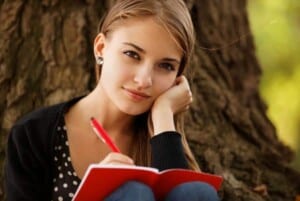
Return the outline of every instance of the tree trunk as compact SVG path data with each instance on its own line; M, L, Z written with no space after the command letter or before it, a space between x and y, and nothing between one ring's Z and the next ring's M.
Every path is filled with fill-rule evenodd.
M279 141L274 127L266 115L266 107L260 97L258 88L261 71L255 55L255 51L246 9L246 0L219 1L211 0L187 0L192 15L197 35L197 44L194 58L190 69L194 71L190 79L194 96L194 102L190 111L187 115L187 133L190 143L203 171L219 174L224 177L224 182L220 191L220 197L225 201L235 201L239 200L252 201L274 200L295 201L300 192L300 174L287 166L293 156L291 150ZM106 9L112 4L113 0L100 1L92 0L68 0L64 1L54 0L30 0L24 1L20 0L0 1L0 98L1 141L0 154L2 167L5 157L5 147L7 135L12 124L20 117L36 108L56 103L80 95L85 94L94 87L95 81L94 74L93 39L97 32L98 21ZM0 193L3 200L4 194L2 185Z

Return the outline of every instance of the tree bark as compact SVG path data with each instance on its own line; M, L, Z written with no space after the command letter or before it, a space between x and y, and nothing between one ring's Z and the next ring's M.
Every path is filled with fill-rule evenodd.
M189 79L191 83L194 96L194 102L190 111L186 116L188 139L203 171L219 174L224 177L224 182L220 191L220 197L225 201L233 200L258 201L276 200L295 201L300 192L300 173L290 168L289 164L293 156L292 151L278 140L275 128L266 115L266 106L261 99L258 89L261 70L255 54L255 49L248 20L245 0L220 1L212 0L187 0L196 30L197 38L197 43L191 67ZM6 1L0 0L0 103L1 137L0 158L2 168L5 157L5 147L7 135L14 122L23 115L37 108L66 100L73 97L88 93L94 86L95 82L94 74L93 39L96 35L98 22L106 9L112 4L113 0L98 1L94 0L68 0L64 1L52 0L43 0L39 1L31 0L14 0ZM0 190L1 201L4 196L3 185ZM4 175L1 173L1 182Z

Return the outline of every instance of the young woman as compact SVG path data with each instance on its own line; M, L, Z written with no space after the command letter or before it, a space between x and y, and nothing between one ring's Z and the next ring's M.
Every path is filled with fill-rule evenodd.
M94 42L94 53L96 60L97 85L91 93L83 97L76 98L70 101L36 111L28 115L14 125L8 138L7 157L5 169L7 197L9 201L14 200L71 200L88 166L93 163L117 165L133 165L152 166L162 170L172 168L186 168L200 170L188 146L183 130L181 113L189 108L192 101L192 95L187 80L184 75L185 69L189 62L194 43L194 31L190 16L183 0L120 0L112 7L101 23L99 32ZM219 200L216 191L208 185L200 182L191 182L177 186L167 195L166 200L192 200ZM130 181L107 196L106 201L123 200L155 200L150 187L135 181ZM90 124L91 117L96 118L103 126L120 149L121 153L112 152L95 134Z

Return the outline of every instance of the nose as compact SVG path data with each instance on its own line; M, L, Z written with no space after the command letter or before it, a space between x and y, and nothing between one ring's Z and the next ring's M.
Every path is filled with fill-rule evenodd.
M151 86L152 86L152 68L149 66L143 65L145 66L141 66L136 72L134 76L134 82L137 84L138 88L147 88Z

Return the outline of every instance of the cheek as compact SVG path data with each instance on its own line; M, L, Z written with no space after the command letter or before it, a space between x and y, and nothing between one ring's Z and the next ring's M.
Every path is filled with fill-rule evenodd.
M129 68L125 66L125 65L119 62L113 61L110 60L105 63L105 66L103 66L102 73L102 79L109 83L114 84L118 84L123 81L130 79L130 72L127 70L125 70Z

